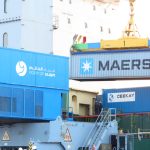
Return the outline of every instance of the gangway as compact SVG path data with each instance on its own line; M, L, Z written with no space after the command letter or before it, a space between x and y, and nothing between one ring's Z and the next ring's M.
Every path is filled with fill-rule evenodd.
M93 126L93 127L87 136L84 142L83 143L81 150L88 150L92 149L92 148L94 145L97 150L100 146L101 143L102 145L103 139L107 133L107 131L110 125L111 126L111 121L116 121L116 109L114 108L111 108L107 109L102 109L102 110L97 119L94 125Z

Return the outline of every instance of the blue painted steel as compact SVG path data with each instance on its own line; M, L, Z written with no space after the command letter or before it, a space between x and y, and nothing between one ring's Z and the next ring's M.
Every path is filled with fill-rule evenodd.
M13 118L31 119L50 120L54 120L59 116L61 115L62 108L62 99L61 95L64 93L66 93L69 91L56 89L40 88L24 86L21 86L5 84L0 84L0 117Z
M50 120L55 120L57 116L61 115L62 100L62 96L64 93L68 93L69 86L68 81L68 58L59 56L49 55L37 53L21 51L17 50L9 49L0 49L0 117L13 118L31 119Z
M148 40L148 46L150 46L150 40Z
M88 49L96 49L100 48L100 43L88 43Z
M102 99L102 103L104 108L117 108L119 114L120 113L135 113L150 112L150 100L149 102L150 94L150 87L140 87L138 88L133 88L117 89L105 89L103 90ZM111 102L113 103L108 102L108 94L116 93L120 94L118 93L127 93L129 92L135 92L135 101L121 102Z
M1 83L14 84L30 86L42 87L49 88L63 89L68 90L68 58L66 57L57 56L53 55L49 55L38 53L29 52L10 49L5 49L1 48L0 51L0 81Z
M81 122L67 121L62 121L61 118L58 119L54 121L43 123L29 123L21 124L21 123L9 126L4 124L0 131L1 138L6 133L6 131L10 138L10 141L7 141L7 145L7 146L5 144L7 140L1 140L0 145L0 147L5 145L6 150L8 145L9 149L11 146L20 146L18 147L27 146L32 141L37 148L37 150L66 150L68 149L73 150L77 150L78 148L83 146L83 142L87 136L89 132L93 128L94 124L94 123ZM118 134L118 127L116 122L112 121L110 126L108 126L107 130L104 135L101 139L103 143L108 144L110 140L109 139L110 135L113 134ZM67 141L64 139L69 131L69 133L71 140ZM68 145L70 145L70 148L68 148ZM78 134L81 133L83 134Z

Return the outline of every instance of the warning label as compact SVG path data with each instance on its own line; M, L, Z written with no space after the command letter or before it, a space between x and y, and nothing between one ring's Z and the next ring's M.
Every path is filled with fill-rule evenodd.
M3 138L2 136L2 141L9 141L10 139L10 137L7 131L4 131Z
M67 127L66 132L64 136L64 141L67 142L71 142L72 140L70 133L68 128Z

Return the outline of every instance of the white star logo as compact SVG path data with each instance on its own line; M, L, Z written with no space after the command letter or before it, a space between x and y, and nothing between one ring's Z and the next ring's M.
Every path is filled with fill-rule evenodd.
M91 68L91 63L90 63L86 60L85 64L84 62L82 67L84 70L84 72L88 71L89 73L89 71L92 67Z

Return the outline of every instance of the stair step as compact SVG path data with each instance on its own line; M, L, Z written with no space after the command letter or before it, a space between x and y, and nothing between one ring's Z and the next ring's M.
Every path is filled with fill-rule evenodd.
M93 127L89 133L89 134L85 140L83 144L84 147L82 147L78 150L89 150L90 148L90 146L91 148L93 144L96 145L100 144L103 141L101 141L103 138L106 131L109 127L108 127L110 120L111 122L110 114L111 116L111 111L109 110L102 110L97 119L94 126Z

